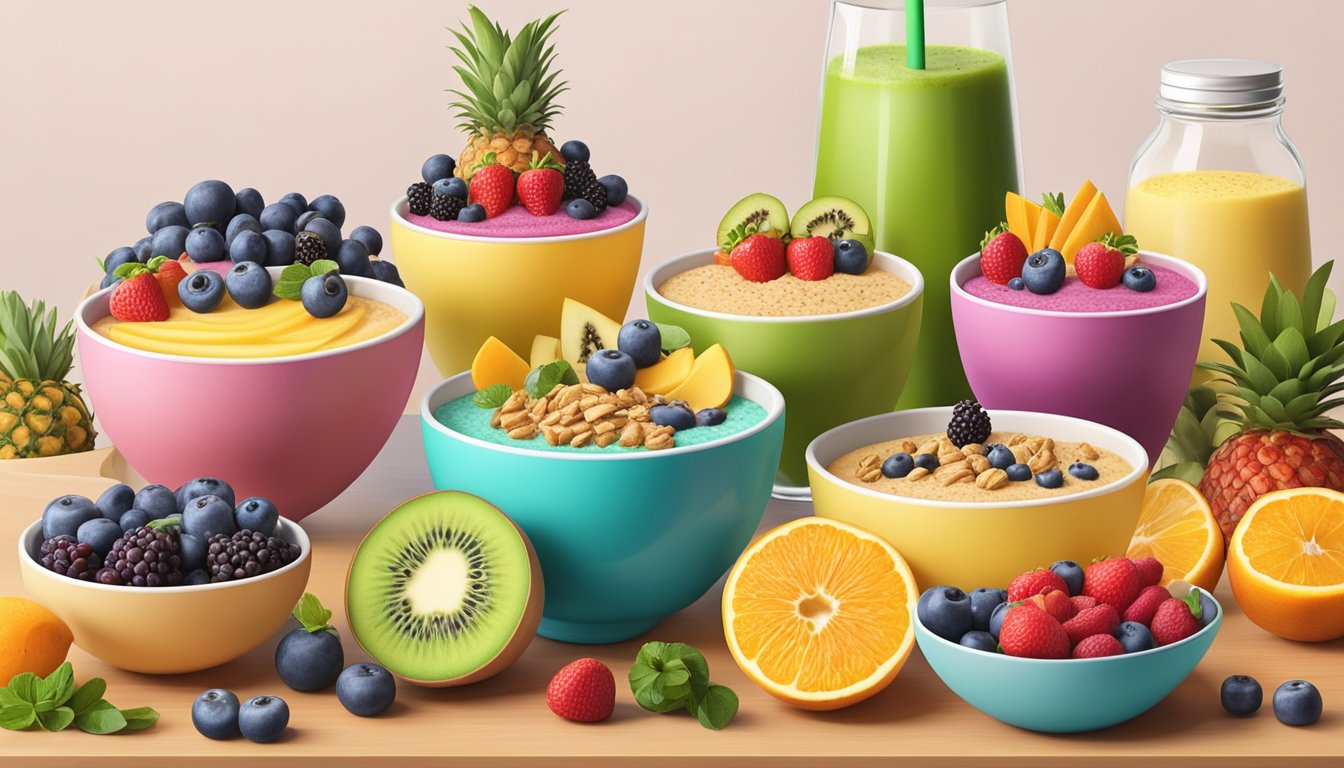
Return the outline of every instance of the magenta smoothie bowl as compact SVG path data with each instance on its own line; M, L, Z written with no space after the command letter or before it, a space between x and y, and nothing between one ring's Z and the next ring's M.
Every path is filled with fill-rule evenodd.
M1086 419L1114 427L1142 443L1151 463L1159 456L1185 396L1201 338L1207 280L1198 267L1168 256L1140 251L1138 262L1152 270L1157 285L1142 293L1120 285L1106 289L1088 288L1073 276L1054 294L1041 295L992 283L982 277L978 253L963 260L954 268L950 281L953 322L963 366L975 396L986 408L1046 412Z

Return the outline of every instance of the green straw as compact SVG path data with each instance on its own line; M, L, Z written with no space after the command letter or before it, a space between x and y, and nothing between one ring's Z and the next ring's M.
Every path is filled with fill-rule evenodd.
M924 5L923 0L906 0L906 27L907 65L909 69L921 70L925 69L925 46Z

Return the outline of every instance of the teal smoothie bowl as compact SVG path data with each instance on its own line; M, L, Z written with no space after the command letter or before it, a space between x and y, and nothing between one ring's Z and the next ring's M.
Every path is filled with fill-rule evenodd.
M784 399L777 389L762 379L739 371L735 375L734 394L758 404L765 416L738 432L697 444L687 444L656 451L548 450L489 442L443 425L434 415L442 407L476 391L469 373L461 373L432 388L421 402L422 431L428 465L436 488L467 491L496 505L524 530L536 550L545 582L545 600L539 635L560 641L580 643L613 643L637 637L702 596L734 563L758 527L770 495L784 435Z
M1217 615L1194 635L1170 645L1139 652L1102 658L1047 660L1014 657L964 647L933 634L916 617L914 624L917 644L932 669L954 693L980 711L1010 725L1041 732L1069 733L1099 730L1133 719L1155 706L1185 680L1207 653L1221 625L1224 610L1217 602Z
M758 375L776 386L791 406L773 493L781 499L806 500L810 498L805 452L812 439L834 427L869 416L894 410L910 370L921 322L924 281L918 269L908 261L883 252L874 253L873 267L901 277L912 289L893 301L856 311L816 315L772 316L737 315L702 309L673 301L659 293L659 286L675 274L713 263L713 251L708 250L679 256L654 269L646 279L645 290L649 320L680 326L689 332L696 354L719 342L730 352L736 369Z

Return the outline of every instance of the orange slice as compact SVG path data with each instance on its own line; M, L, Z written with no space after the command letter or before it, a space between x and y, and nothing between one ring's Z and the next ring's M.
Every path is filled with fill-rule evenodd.
M1272 633L1288 639L1313 642L1330 640L1344 636L1344 493L1320 488L1298 488L1269 493L1256 500L1249 508L1230 540L1227 559L1229 581L1240 607L1253 622Z
M826 519L810 517L790 522L764 533L744 552L728 575L723 594L722 613L727 645L742 671L766 692L796 707L828 711L857 703L883 690L897 675L914 646L912 620L918 595L914 578L901 555L885 541L861 529Z
M1221 576L1224 564L1224 548L1221 530L1206 500L1193 485L1178 479L1163 479L1150 483L1145 492L1141 515L1127 552L1129 558L1156 557L1164 566L1161 584L1176 580L1184 580L1212 593Z

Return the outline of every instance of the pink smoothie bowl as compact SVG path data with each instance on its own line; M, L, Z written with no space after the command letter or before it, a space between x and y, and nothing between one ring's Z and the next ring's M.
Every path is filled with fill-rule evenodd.
M1179 272L1198 286L1193 296L1164 306L1124 311L1070 312L1008 306L971 295L962 286L980 273L978 252L960 262L951 274L951 306L955 333L963 367L977 400L988 409L1034 411L1075 417L1111 426L1139 441L1153 464L1161 453L1188 390L1201 339L1207 286L1206 276L1197 267L1169 256L1141 251L1140 261Z
M86 386L104 433L144 479L173 488L195 477L219 477L233 484L239 498L259 496L271 499L284 517L299 521L337 497L367 468L390 436L407 403L419 367L424 333L424 308L417 296L401 288L369 278L345 277L351 294L388 304L404 313L407 319L391 331L363 342L320 352L272 358L219 359L162 354L133 349L92 331L90 326L109 313L110 288L85 299L76 312L79 357ZM270 268L273 278L281 268Z

